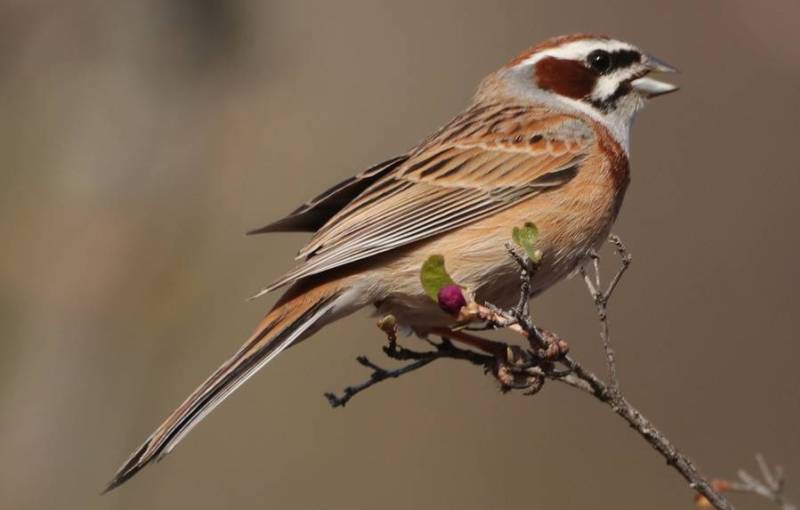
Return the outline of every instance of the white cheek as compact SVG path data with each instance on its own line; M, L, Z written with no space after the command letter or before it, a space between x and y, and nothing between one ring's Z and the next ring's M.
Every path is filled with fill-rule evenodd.
M592 93L592 99L601 100L614 94L620 82L619 77L616 72L611 74L612 75L601 76L599 80L596 82L595 87Z
M635 73L630 69L622 69L608 75L601 76L596 83L593 91L591 97L596 100L602 100L608 98L616 92L620 84L633 77Z

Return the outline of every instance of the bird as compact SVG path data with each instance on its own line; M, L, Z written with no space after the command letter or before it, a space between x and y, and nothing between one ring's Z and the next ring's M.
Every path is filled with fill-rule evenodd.
M443 254L452 278L470 290L478 301L510 307L516 299L518 268L504 248L514 226L531 221L538 229L537 247L542 253L531 287L531 298L576 271L605 240L620 210L630 180L629 149L631 122L649 99L678 90L676 85L652 78L655 73L674 73L676 69L633 45L604 35L574 34L546 39L523 52L481 81L472 100L464 111L412 148L335 185L281 219L247 233L310 232L312 237L298 253L296 266L257 295L288 287L241 347L184 400L126 460L106 487L106 493L127 481L147 465L169 454L188 432L255 373L289 347L310 337L322 327L367 306L382 316L391 314L402 328L421 336L436 334L457 337L452 316L442 311L426 294L420 282L420 267L430 255Z

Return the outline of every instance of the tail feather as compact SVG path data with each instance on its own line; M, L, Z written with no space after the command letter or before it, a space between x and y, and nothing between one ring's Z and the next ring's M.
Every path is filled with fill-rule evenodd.
M147 465L164 457L185 437L188 432L227 397L256 372L288 347L302 338L334 307L338 292L317 289L300 295L293 299L283 300L263 319L247 342L188 397L147 439L123 464L102 493L110 491L126 482Z

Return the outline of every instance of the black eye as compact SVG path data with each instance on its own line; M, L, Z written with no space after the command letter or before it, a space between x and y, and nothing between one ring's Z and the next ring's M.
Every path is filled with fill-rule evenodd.
M590 68L600 73L604 73L610 70L612 66L612 58L610 54L603 50L595 50L588 55L587 62Z

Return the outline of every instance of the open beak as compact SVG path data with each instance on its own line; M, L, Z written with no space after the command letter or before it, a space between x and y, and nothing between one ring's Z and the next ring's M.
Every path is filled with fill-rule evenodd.
M654 79L647 76L644 76L631 82L632 87L647 97L647 99L677 91L679 87L673 84ZM646 57L644 64L648 74L653 73L678 73L677 69L654 57Z

